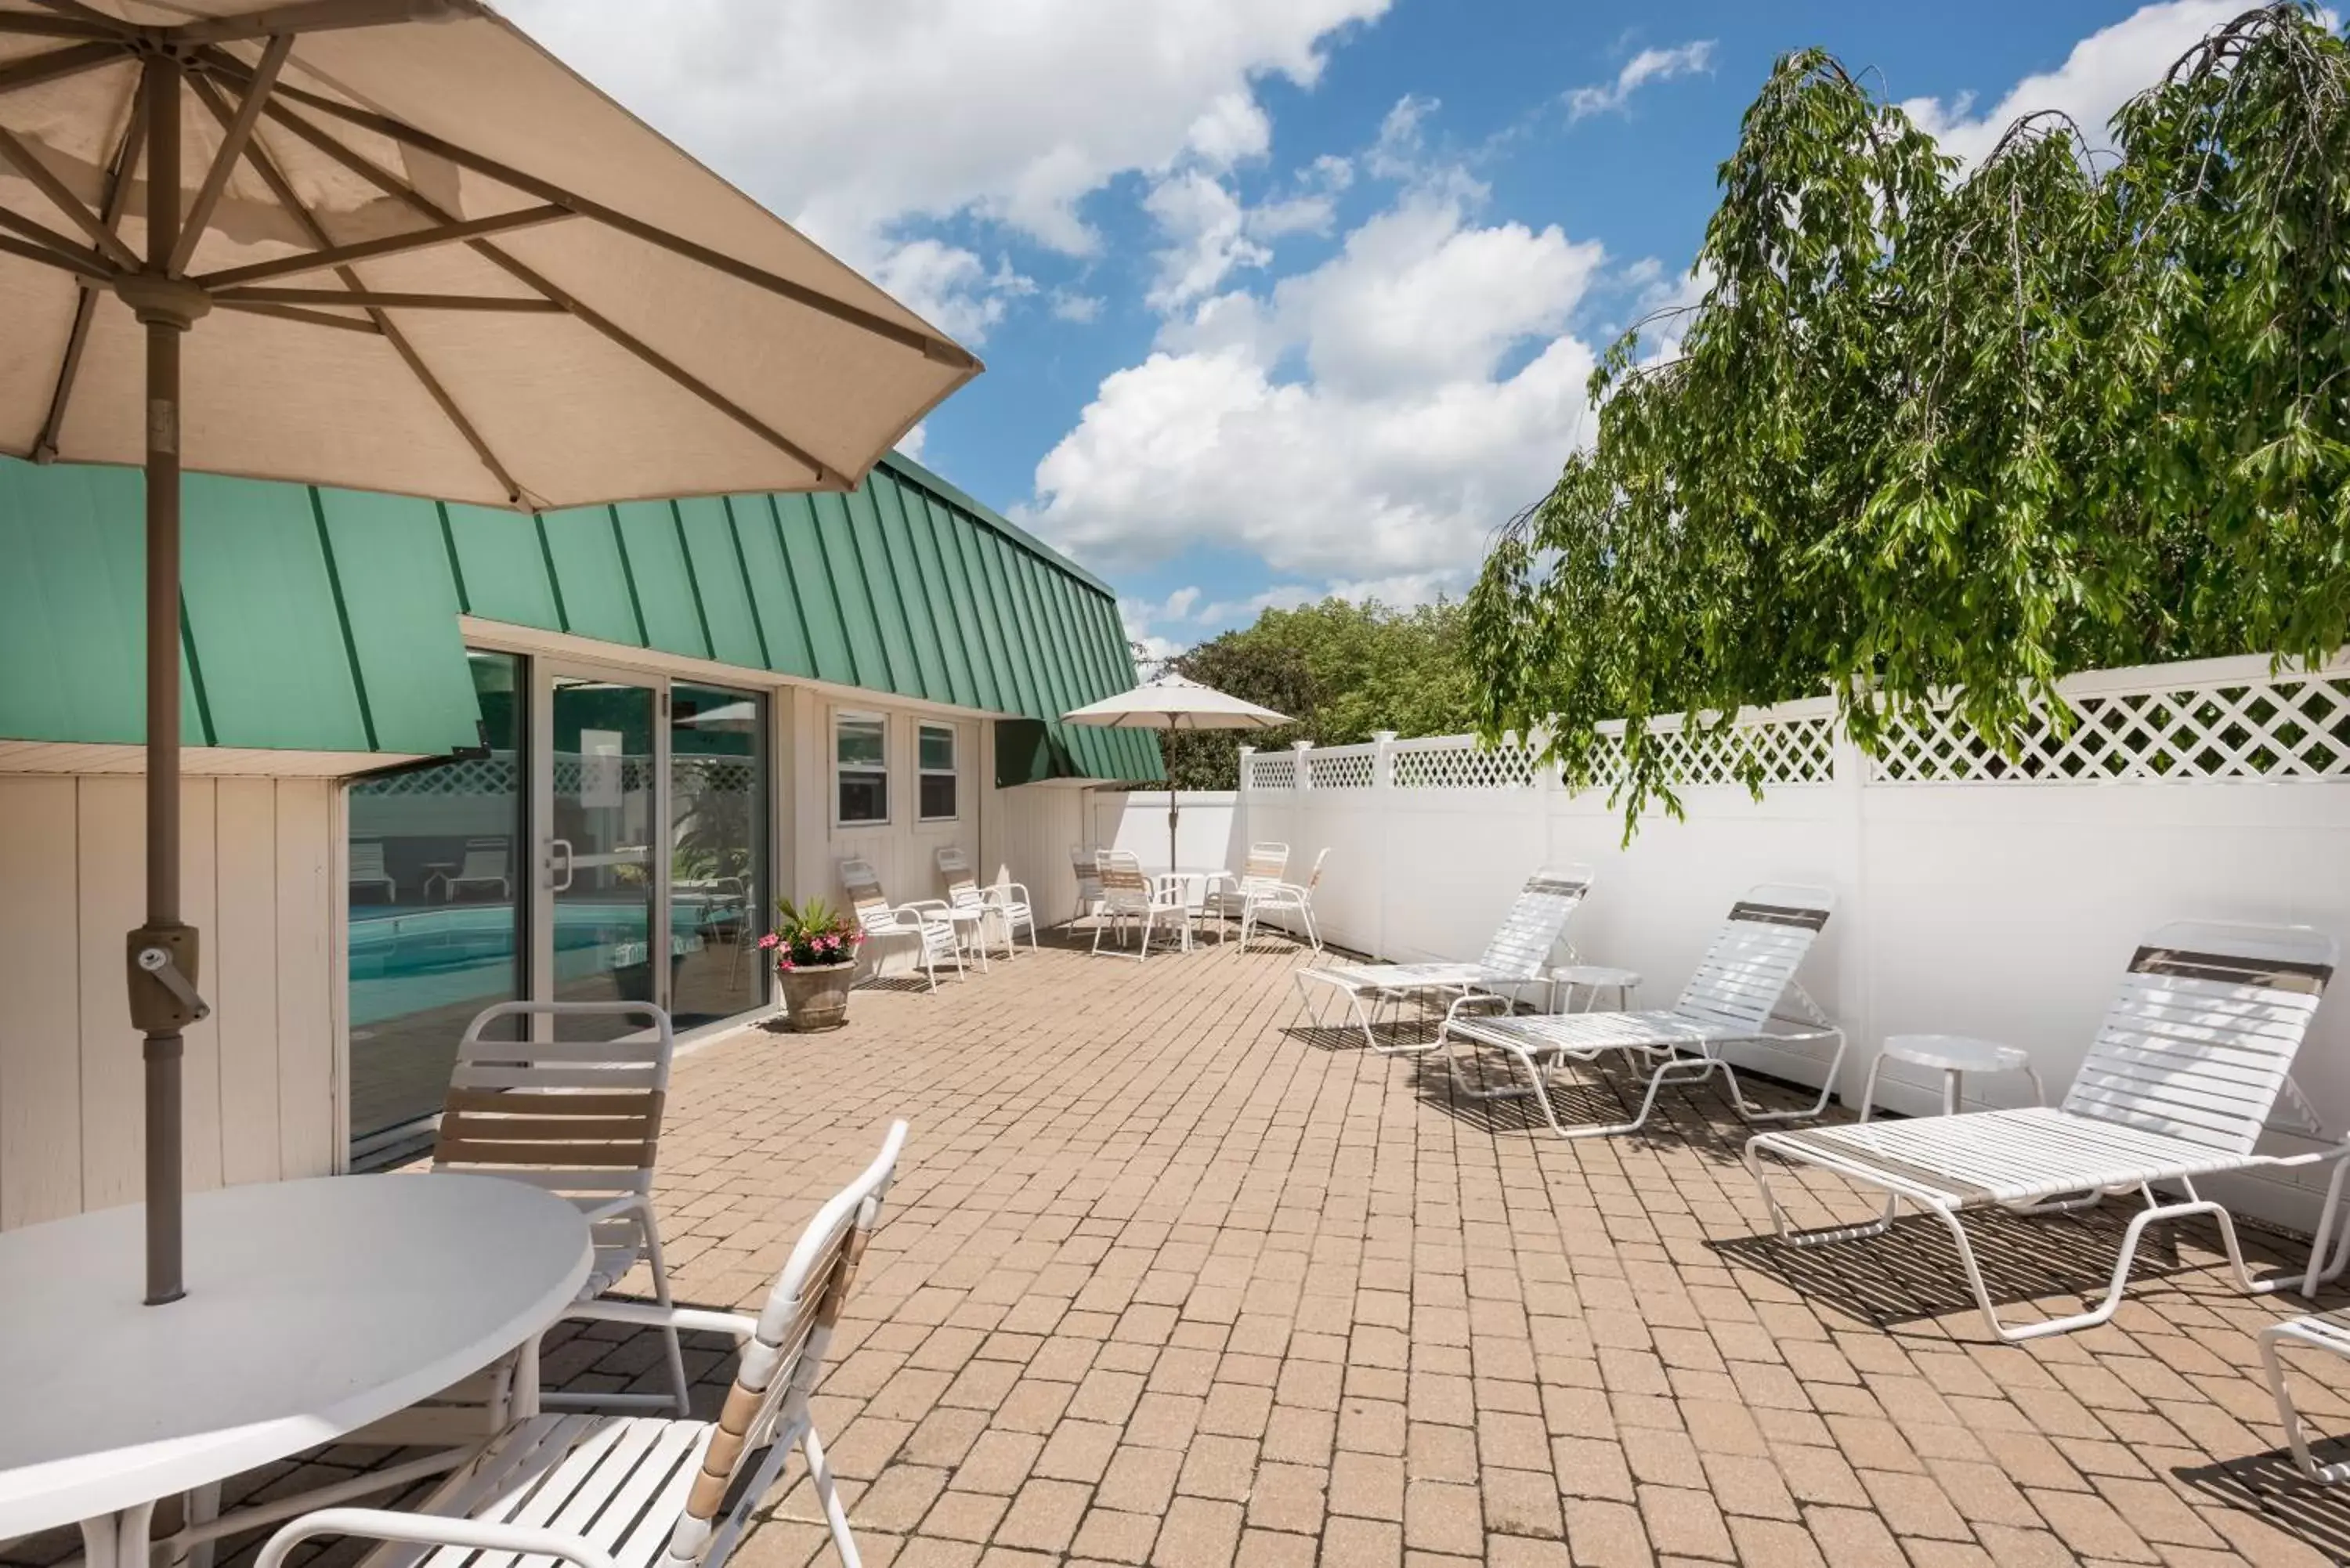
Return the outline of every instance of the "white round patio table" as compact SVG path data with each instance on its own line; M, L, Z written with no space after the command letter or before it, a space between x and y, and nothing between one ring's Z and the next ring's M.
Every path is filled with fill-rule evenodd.
M1962 1076L1965 1073L2022 1072L2032 1084L2034 1104L2044 1104L2044 1088L2025 1050L1985 1040L1950 1034L1903 1034L1887 1037L1866 1078L1859 1120L1866 1123L1873 1114L1878 1081L1884 1064L1889 1060L1940 1070L1943 1075L1943 1115L1957 1115L1961 1102Z
M456 1175L376 1175L250 1184L189 1196L184 1219L188 1295L162 1307L143 1306L143 1205L123 1206L0 1234L0 1540L80 1521L95 1564L109 1559L144 1568L145 1506L325 1443L433 1395L534 1338L577 1296L593 1258L588 1222L568 1200L516 1181ZM119 1553L112 1516L123 1515Z

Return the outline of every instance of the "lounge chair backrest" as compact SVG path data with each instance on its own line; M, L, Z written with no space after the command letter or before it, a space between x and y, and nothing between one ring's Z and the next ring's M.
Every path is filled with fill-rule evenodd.
M1094 847L1079 846L1071 848L1072 868L1078 888L1080 901L1090 902L1103 896L1099 863L1102 851Z
M1697 1023L1758 1030L1772 1016L1834 908L1834 893L1824 888L1765 883L1755 887L1735 904L1672 1009L1675 1015Z
M941 846L936 852L936 861L946 886L949 901L958 909L984 907L985 898L983 890L976 882L969 858L959 846Z
M477 1013L462 1036L432 1160L434 1171L495 1176L529 1182L591 1209L617 1198L650 1191L674 1044L670 1015L648 1002L503 1002ZM567 1020L590 1018L640 1023L639 1037L612 1041L518 1041L487 1038L504 1021L542 1018L559 1034ZM635 1245L638 1216L625 1214L598 1221L593 1229L598 1247Z
M2231 1153L2250 1153L2272 1111L2339 957L2334 939L2308 928L2178 921L2158 929L2137 949L2092 1047L2062 1105L2066 1112L2171 1136Z
M471 842L465 846L463 861L459 876L461 880L503 878L508 874L508 847L504 840Z
M861 925L869 932L899 929L900 923L882 891L877 872L868 862L856 857L840 862L839 874L842 885L848 894L851 909Z
M1497 976L1532 980L1541 974L1576 907L1587 894L1593 877L1589 867L1578 865L1560 869L1544 869L1529 878L1479 961L1480 967Z
M1242 879L1244 886L1253 883L1269 885L1279 883L1284 877L1291 847L1285 843L1264 841L1249 845L1244 861Z
M389 879L385 859L385 846L380 839L353 839L349 846L348 879L352 881L380 881Z
M850 1184L826 1202L806 1227L762 1309L754 1340L743 1345L736 1375L668 1546L665 1561L681 1565L700 1563L710 1543L729 1494L779 1421L796 1416L816 1389L833 1334L874 1230L907 1133L907 1125L892 1123L878 1158Z

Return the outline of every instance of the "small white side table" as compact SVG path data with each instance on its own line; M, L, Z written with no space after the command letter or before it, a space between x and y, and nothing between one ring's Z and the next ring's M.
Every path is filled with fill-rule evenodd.
M1575 992L1579 989L1585 992L1584 1012L1596 1011L1599 992L1611 990L1615 994L1615 1011L1628 1011L1632 995L1643 980L1638 972L1626 969L1584 964L1555 966L1548 972L1555 1011L1559 989L1565 987L1566 1005L1561 1012L1575 1012Z
M1907 1034L1887 1037L1867 1076L1859 1119L1866 1124L1873 1113L1880 1073L1887 1059L1941 1070L1944 1075L1943 1115L1957 1115L1960 1102L1962 1075L1967 1073L2022 1072L2033 1085L2034 1104L2044 1105L2044 1088L2026 1053L2020 1048L1969 1037L1941 1034Z

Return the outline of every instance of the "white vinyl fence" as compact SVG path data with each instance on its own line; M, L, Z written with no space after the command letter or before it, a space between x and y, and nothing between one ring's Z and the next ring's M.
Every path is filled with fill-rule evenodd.
M1397 960L1474 957L1519 884L1536 867L1586 862L1598 877L1569 935L1584 959L1640 971L1639 1005L1668 1006L1733 898L1763 880L1825 883L1839 903L1801 981L1853 1038L1839 1091L1853 1099L1882 1038L1898 1033L1969 1033L2030 1048L2054 1100L2064 1093L2138 938L2163 920L2184 917L2310 924L2350 942L2350 663L2272 677L2258 657L2099 672L2065 680L2061 693L2078 721L2067 732L2043 721L2012 761L1940 720L1898 732L1874 759L1843 737L1825 698L1751 713L1727 732L1676 734L1671 774L1688 820L1651 814L1628 846L1605 787L1570 794L1521 747L1487 750L1463 736L1245 754L1234 841L1285 839L1301 872L1326 846L1331 851L1315 909L1326 936L1347 948ZM2335 1139L2350 1130L2350 978L2324 1003L2294 1075ZM2238 1187L2230 1195L2249 1210L2306 1225L2316 1182ZM1910 1113L1936 1108L1939 1083L1888 1064L1885 1104ZM1742 1064L1815 1086L1824 1061L1756 1050ZM2021 1078L1968 1080L1970 1103L2015 1104L2029 1091ZM1731 771L1750 753L1763 761L1765 795L1756 803ZM2279 1147L2315 1147L2280 1107Z

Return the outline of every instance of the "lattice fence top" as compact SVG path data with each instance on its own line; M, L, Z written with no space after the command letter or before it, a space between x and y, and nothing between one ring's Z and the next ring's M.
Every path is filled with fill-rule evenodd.
M2350 774L2350 677L2341 673L2267 675L2264 670L2254 679L2198 680L2148 689L2065 692L2062 699L2075 719L2068 733L2043 710L2019 739L2016 756L2003 754L1942 711L1890 731L1870 770L1871 782L1895 784L2005 783L2083 784L2131 779L2328 778Z
M1377 760L1376 748L1349 747L1332 749L1326 752L1310 751L1305 753L1307 778L1312 788L1370 788L1374 785Z
M507 794L517 789L516 763L512 753L494 752L486 757L461 759L432 767L359 781L351 788L356 796L444 796ZM755 763L750 759L687 754L671 758L672 773L679 782L713 793L750 793L756 785ZM653 760L638 754L620 758L622 790L647 788L653 775ZM554 785L558 794L577 794L580 787L580 760L576 756L558 756L554 763Z
M1676 788L1745 783L1749 763L1757 765L1760 783L1767 787L1832 783L1835 775L1836 725L1831 712L1739 722L1727 728L1653 727L1648 742L1659 748L1665 763L1665 782ZM1610 788L1624 777L1626 744L1620 731L1600 735L1593 755L1595 784Z
M1288 789L1295 787L1297 773L1295 753L1278 753L1254 755L1248 759L1249 786L1259 789Z
M1392 784L1399 789L1515 789L1532 786L1535 779L1534 751L1515 743L1490 749L1480 746L1474 737L1447 737L1439 742L1400 744L1391 753Z

